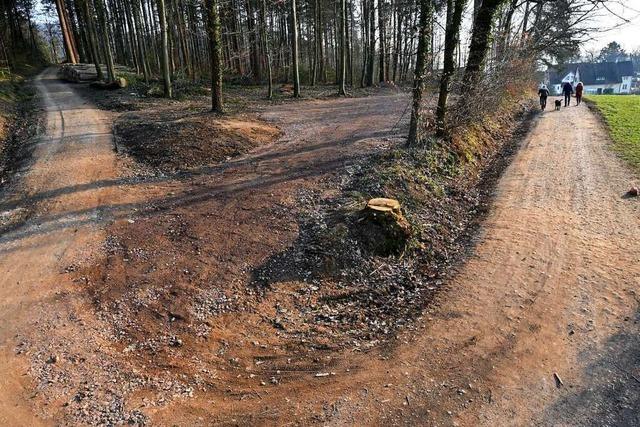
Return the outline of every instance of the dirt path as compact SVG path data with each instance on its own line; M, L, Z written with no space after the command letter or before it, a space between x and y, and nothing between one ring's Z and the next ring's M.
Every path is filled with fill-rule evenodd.
M30 401L34 396L22 359L16 358L14 337L39 316L65 287L54 285L59 282L60 269L83 251L90 252L93 244L102 240L100 229L96 226L100 216L99 207L114 201L131 198L116 187L102 188L95 183L119 177L112 147L109 117L88 105L65 84L57 80L56 70L51 68L37 78L36 85L43 99L43 107L46 112L46 134L37 141L32 165L20 176L16 192L3 195L0 208L5 218L28 219L23 225L0 236L0 425L34 425L38 423L30 407Z
M375 360L363 361L358 374L347 379L346 392L334 402L334 423L454 425L639 425L640 383L638 287L640 283L640 243L637 238L638 201L621 197L635 177L609 150L605 130L596 117L585 106L544 113L499 183L493 208L483 227L474 253L452 281L435 308L426 313L418 334L408 332L399 340L407 343ZM572 131L565 138L567 123L573 123ZM556 383L555 372L564 385Z
M396 347L361 353L348 353L331 363L332 376L316 378L313 370L256 394L250 389L238 398L204 394L156 412L153 418L157 423L180 420L180 425L201 425L205 419L217 424L271 424L398 425L639 425L636 408L640 405L640 362L637 357L640 333L638 300L640 242L636 239L638 201L621 197L636 177L610 151L605 130L596 116L583 105L541 115L498 185L491 212L484 223L473 254L423 317L399 336ZM297 130L296 114L290 114L290 129ZM566 133L567 122L575 127L565 139L558 138Z
M402 333L395 348L347 354L330 365L335 375L316 378L313 371L259 391L235 396L226 392L225 378L234 379L237 371L219 372L210 393L204 392L144 410L153 423L177 425L325 423L329 424L512 425L639 424L640 386L638 294L640 243L636 240L638 201L620 197L634 177L608 149L604 129L587 107L571 108L543 115L499 183L493 209L484 224L474 252L436 302L417 323ZM286 132L284 140L221 166L197 170L186 186L169 181L138 185L121 177L111 146L108 116L88 106L49 70L38 81L47 113L47 136L37 146L34 163L22 178L22 191L2 198L0 211L27 211L27 223L0 238L0 425L36 425L47 414L46 423L63 423L69 377L54 408L34 408L36 393L27 374L26 358L16 357L16 335L61 302L73 299L73 284L64 282L62 269L78 259L87 264L106 237L100 225L103 218L118 219L127 227L145 229L152 219L136 218L135 225L123 220L140 202L154 200L171 205L175 216L216 212L216 222L203 232L226 257L209 256L204 263L193 255L194 266L169 265L142 273L164 278L177 271L210 269L212 285L250 271L250 263L261 263L265 252L280 250L284 240L296 238L287 218L269 204L289 201L297 189L311 185L327 173L348 164L353 154L396 134L393 129L407 102L403 96L293 103L271 109L263 115L281 124ZM229 353L218 357L211 342L200 347L199 357L228 358L234 348L257 353L244 338L231 335L238 316L222 316L220 333L229 334ZM78 368L82 380L106 382L113 374L108 370L90 375L93 359ZM57 334L72 348L93 330L74 325L72 335ZM177 354L166 366L179 367L193 356ZM559 139L571 121L576 129L569 138ZM62 332L78 319L59 319ZM106 345L97 351L124 356ZM123 265L112 265L107 274L117 275ZM125 276L124 284L133 283L135 276ZM73 366L67 352L64 366ZM564 384L556 384L555 372Z

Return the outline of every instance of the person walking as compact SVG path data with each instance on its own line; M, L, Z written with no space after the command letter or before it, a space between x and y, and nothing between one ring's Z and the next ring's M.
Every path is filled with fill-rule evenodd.
M578 107L581 103L584 89L584 86L582 82L579 82L576 86L575 92L576 96L576 100Z
M571 95L572 95L574 91L573 86L570 82L565 82L563 85L562 90L564 97L564 106L566 107L570 106Z
M547 99L549 95L549 91L546 85L542 83L539 87L539 89L538 93L540 98L540 103L541 109L543 112L546 108L547 103Z

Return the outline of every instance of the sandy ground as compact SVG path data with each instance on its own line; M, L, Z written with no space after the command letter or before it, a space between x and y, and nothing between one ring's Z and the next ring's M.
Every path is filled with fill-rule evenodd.
M345 353L330 366L335 375L315 377L313 372L269 388L246 400L214 401L207 393L179 400L148 414L155 425L259 424L486 425L639 425L640 382L638 293L640 245L637 238L638 201L621 197L635 177L610 151L602 124L584 105L542 115L498 185L492 209L482 228L473 252L437 301L413 327L400 335L395 346L359 354ZM49 70L38 81L47 113L47 133L35 150L33 165L21 176L19 191L3 196L0 212L29 211L27 222L0 238L0 425L30 425L57 423L63 418L41 418L60 409L36 407L33 381L27 375L26 358L16 357L16 336L54 306L59 296L73 286L62 280L61 269L77 260L90 258L104 239L101 220L125 218L133 205L167 189L130 187L120 175L109 132L109 116L88 106ZM374 99L357 111L352 101L337 100L290 105L268 117L279 122L286 132L282 144L258 149L253 160L243 159L215 173L221 193L206 192L208 197L229 199L236 192L251 201L255 182L268 176L273 183L287 170L297 172L296 179L314 176L338 164L350 152L348 143L337 151L318 144L310 150L303 138L353 140L330 122L336 111L349 115L361 138L385 136L404 107L401 101L385 116ZM295 121L308 110L307 116L326 124L312 133ZM280 154L290 152L307 154L290 156L286 164L276 161ZM246 163L254 170L249 176L238 177ZM371 128L372 111L384 132ZM575 129L566 133L567 123ZM286 114L293 107L298 114Z

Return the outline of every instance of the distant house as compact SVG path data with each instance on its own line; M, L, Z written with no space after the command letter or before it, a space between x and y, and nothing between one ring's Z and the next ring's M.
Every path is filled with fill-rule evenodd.
M601 94L605 93L618 94L627 94L631 93L633 80L635 75L632 61L622 61L620 62L586 63L573 63L562 66L559 71L549 70L547 79L549 87L552 93L560 94L562 90L562 86L565 82L569 82L575 86L578 82L582 81L585 87L585 93L590 94Z

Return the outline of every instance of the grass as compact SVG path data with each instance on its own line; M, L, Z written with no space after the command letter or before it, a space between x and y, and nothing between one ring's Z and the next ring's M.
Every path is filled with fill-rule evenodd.
M601 96L590 96L588 100L593 103L603 116L610 130L611 135L614 142L614 150L618 153L635 168L640 171L640 96L599 95Z

